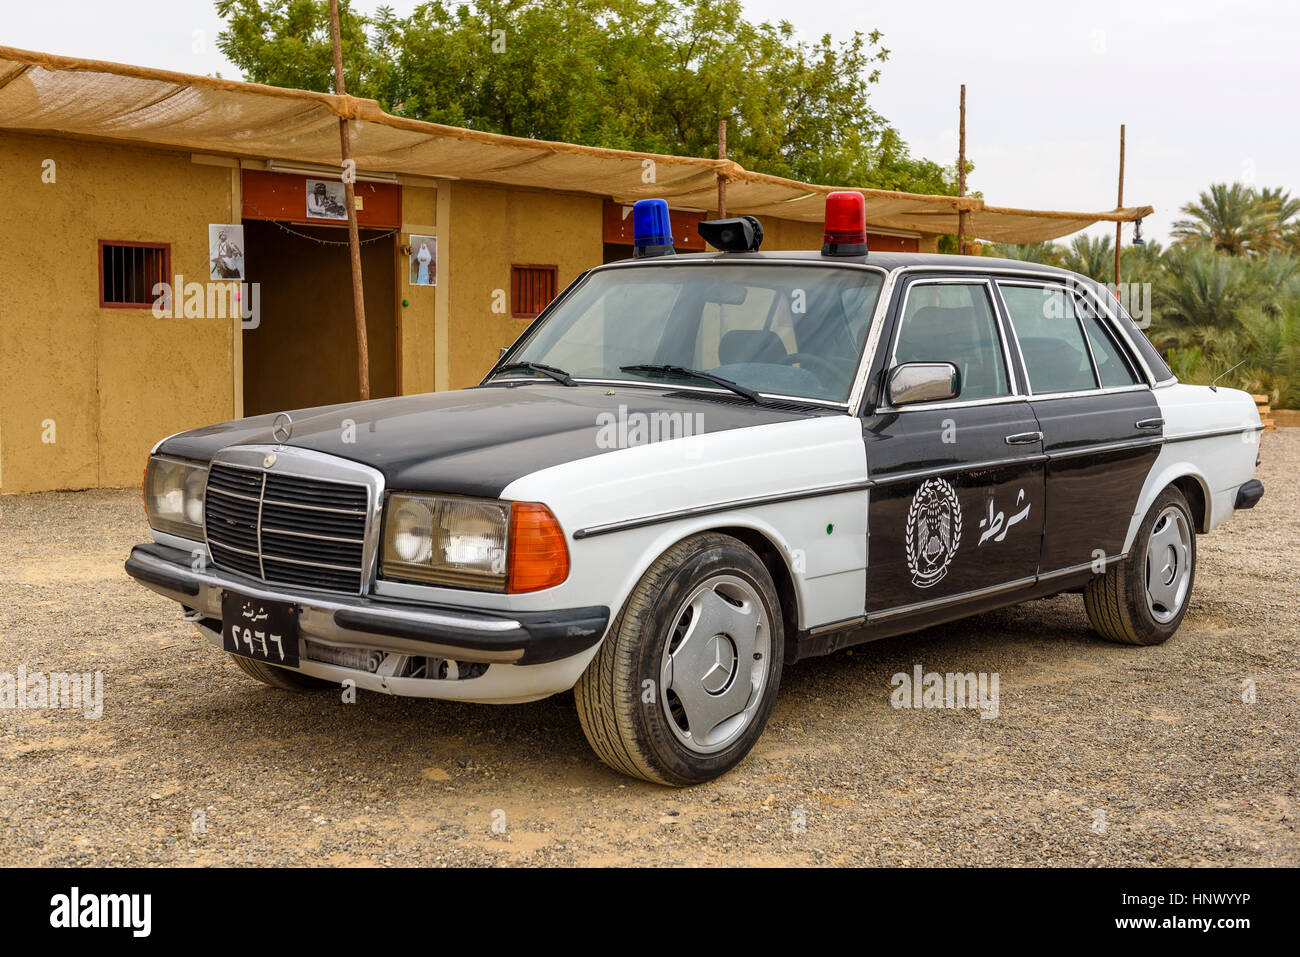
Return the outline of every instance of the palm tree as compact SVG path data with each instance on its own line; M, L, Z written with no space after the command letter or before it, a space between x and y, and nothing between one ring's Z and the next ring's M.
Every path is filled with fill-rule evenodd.
M1269 249L1294 249L1294 241L1300 234L1300 199L1292 198L1290 194L1281 188L1263 188L1258 195L1258 202L1261 208L1266 211L1272 222L1268 243Z
M1091 237L1085 234L1076 235L1070 245L1062 254L1061 265L1065 268L1085 275L1100 283L1114 282L1114 249L1110 235Z
M1164 249L1157 240L1148 240L1140 245L1130 245L1123 247L1121 254L1122 278L1125 283L1140 282L1154 282L1163 268Z
M1297 294L1295 279L1300 272L1300 261L1286 255L1240 258L1223 255L1204 244L1193 246L1174 246L1163 257L1164 268L1155 281L1153 299L1159 320L1152 332L1153 341L1182 349L1198 347L1207 359L1232 355L1240 350L1241 316L1252 310L1275 318Z
M1277 315L1255 307L1247 310L1241 315L1242 333L1241 351L1233 354L1233 359L1244 358L1246 362L1240 371L1242 386L1249 391L1269 395L1271 404L1282 409L1300 407L1300 289L1296 289Z
M1214 249L1234 256L1269 248L1276 229L1276 215L1269 205L1261 203L1260 195L1254 190L1239 183L1225 184L1212 184L1208 192L1202 192L1197 202L1184 205L1181 210L1188 218L1175 221L1171 232L1183 245L1204 242Z
M1062 249L1054 242L1033 242L1019 245L1011 244L994 244L991 248L989 255L997 257L1025 262L1053 265L1060 265Z

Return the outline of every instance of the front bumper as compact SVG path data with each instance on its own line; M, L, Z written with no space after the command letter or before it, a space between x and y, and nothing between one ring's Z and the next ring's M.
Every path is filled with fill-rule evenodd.
M374 598L277 585L211 566L195 571L189 551L151 542L134 547L124 566L128 574L150 589L182 604L201 625L219 639L222 592L228 589L252 598L296 604L301 638L336 647L361 647L399 655L432 657L493 665L530 666L572 661L586 663L606 631L610 609L604 606L546 611L512 612ZM315 672L305 654L301 671Z

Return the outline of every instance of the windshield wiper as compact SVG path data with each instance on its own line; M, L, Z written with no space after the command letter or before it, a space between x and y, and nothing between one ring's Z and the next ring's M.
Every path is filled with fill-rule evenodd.
M707 372L677 365L665 364L636 364L619 367L622 372L650 372L697 378L713 382L757 404L764 404L765 400L754 390L726 378Z
M566 386L576 387L578 384L569 373L559 368L541 363L525 362L512 362L498 368L493 375L512 370L526 370L538 372Z

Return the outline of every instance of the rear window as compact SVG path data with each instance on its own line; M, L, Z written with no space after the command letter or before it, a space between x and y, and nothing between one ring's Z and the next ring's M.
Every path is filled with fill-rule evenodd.
M1116 316L1119 326L1125 333L1151 371L1156 381L1161 382L1174 378L1174 375L1159 352L1151 343L1132 318L1118 301L1112 298L1108 304Z
M1087 343L1073 305L1073 297L1068 295L1064 287L1052 285L1014 285L999 283L999 288L1007 308L1026 368L1031 391L1036 395L1097 389Z
M1091 303L1081 298L1077 304L1093 354L1102 386L1108 388L1130 386L1138 383L1139 379L1132 369L1122 349Z

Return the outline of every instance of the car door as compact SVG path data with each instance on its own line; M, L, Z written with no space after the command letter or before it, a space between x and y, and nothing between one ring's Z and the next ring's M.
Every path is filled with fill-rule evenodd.
M1041 567L1044 578L1119 558L1143 482L1161 446L1163 419L1150 387L1107 319L1086 291L1065 281L996 280L1027 378L1029 401L1044 436L1046 471L1045 527Z
M1043 521L1044 460L1038 423L1022 391L992 283L987 277L922 276L906 277L895 298L872 374L878 384L866 397L873 407L862 417L869 482L867 616L870 621L922 612L1031 585L1037 573ZM907 362L950 362L957 366L960 392L954 399L892 407L886 384L892 371Z

